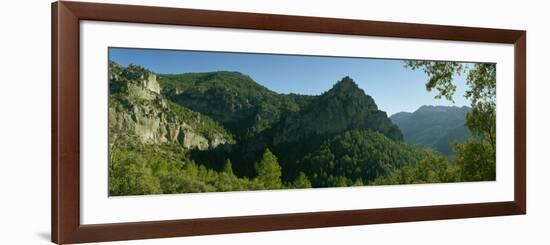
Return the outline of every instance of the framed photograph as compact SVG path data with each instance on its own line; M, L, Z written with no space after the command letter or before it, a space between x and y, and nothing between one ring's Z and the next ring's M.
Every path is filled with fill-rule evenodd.
M355 225L526 214L525 132L526 31L326 18L61 1L52 5L52 241L60 244Z

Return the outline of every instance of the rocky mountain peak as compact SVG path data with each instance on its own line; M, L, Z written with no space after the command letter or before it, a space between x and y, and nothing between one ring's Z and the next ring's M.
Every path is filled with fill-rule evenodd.
M373 98L365 93L363 89L358 86L353 79L348 76L346 76L339 81L329 90L321 95L319 99L319 103L327 107L331 107L338 110L350 111L360 110L377 111L378 108Z
M392 139L401 140L402 135L398 128L389 120L386 113L379 110L374 100L368 95L349 77L345 77L339 81L329 90L317 98L299 113L287 116L279 126L279 130L274 139L275 144L285 141L296 141L314 135L328 135L355 129L367 130L368 129L379 132Z
M355 93L359 93L364 94L364 91L361 89L359 87L355 82L353 79L348 76L346 76L336 83L331 89L326 92L329 93L350 93L354 94Z

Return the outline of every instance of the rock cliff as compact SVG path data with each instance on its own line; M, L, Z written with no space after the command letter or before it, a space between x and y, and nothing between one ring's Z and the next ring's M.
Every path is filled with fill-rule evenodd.
M195 149L204 150L226 144L234 143L233 137L210 118L201 114L176 105L164 98L160 93L161 89L155 74L138 67L123 68L115 64L110 64L111 81L109 111L109 120L110 140L126 139L130 138L136 139L145 144L178 144L187 149Z

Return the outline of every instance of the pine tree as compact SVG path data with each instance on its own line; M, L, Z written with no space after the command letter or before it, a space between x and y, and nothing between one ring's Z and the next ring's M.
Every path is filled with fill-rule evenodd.
M302 172L300 172L298 176L293 182L293 187L296 188L311 188L312 186L311 182L308 179L306 175Z
M234 173L232 167L232 163L230 159L226 159L226 161L224 165L223 172L233 175Z
M258 175L257 180L264 184L265 189L279 189L282 187L281 176L282 172L277 158L270 150L266 148L264 152L261 160L256 165L256 170Z

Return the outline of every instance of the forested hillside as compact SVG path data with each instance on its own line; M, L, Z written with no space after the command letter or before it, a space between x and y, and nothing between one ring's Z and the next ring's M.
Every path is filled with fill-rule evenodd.
M453 143L462 143L470 137L468 130L465 125L467 114L471 111L471 107L441 106L423 106L412 113L406 112L402 112L394 114L390 118L394 124L398 126L403 134L404 140L408 143L423 147L432 149L444 155L451 157L454 155L453 148Z

